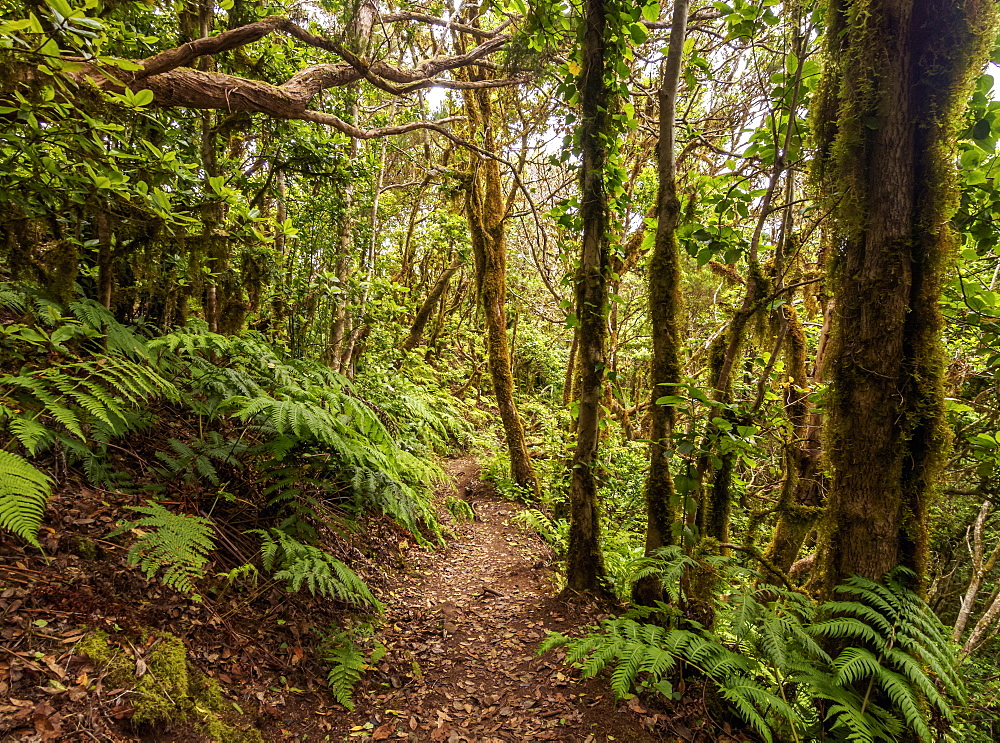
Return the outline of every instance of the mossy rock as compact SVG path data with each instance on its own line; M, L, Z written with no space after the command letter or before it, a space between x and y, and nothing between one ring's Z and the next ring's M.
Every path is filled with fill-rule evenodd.
M169 633L149 630L138 645L151 647L142 673L130 655L113 647L106 632L94 632L79 643L77 653L87 657L104 670L109 683L117 687L132 687L135 694L132 721L133 725L157 728L177 725L186 725L217 743L264 743L260 733L253 727L243 728L236 724L236 715L225 699L217 682L197 672L188 660L185 646L179 638Z

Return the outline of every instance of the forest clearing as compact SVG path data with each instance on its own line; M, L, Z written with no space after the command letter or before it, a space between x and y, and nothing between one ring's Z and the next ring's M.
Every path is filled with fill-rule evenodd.
M0 741L565 741L569 743L877 741L1000 741L1000 122L998 6L994 0L515 0L382 2L371 0L0 0Z

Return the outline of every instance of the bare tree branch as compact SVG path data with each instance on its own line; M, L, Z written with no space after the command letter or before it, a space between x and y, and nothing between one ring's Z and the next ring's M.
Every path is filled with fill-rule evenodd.
M480 38L487 39L496 37L516 19L511 18L506 21L497 29L487 30L422 13L402 11L381 15L381 22L386 23L394 23L404 21L416 21L427 24L443 27L450 30L454 30Z

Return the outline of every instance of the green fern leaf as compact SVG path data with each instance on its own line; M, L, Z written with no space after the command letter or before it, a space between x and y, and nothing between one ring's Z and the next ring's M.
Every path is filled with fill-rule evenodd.
M328 644L324 656L325 661L329 664L330 669L327 675L327 680L336 701L349 710L355 709L352 699L355 688L366 666L364 655L356 646L346 634L339 634Z
M37 536L37 531L44 513L45 504L51 492L51 479L19 456L0 449L0 527L9 530L34 546L40 548Z
M198 602L202 598L197 594L194 582L204 576L204 566L215 545L213 540L214 528L211 521L202 517L173 513L160 504L150 501L144 506L129 506L130 510L143 514L143 518L127 523L115 530L112 534L119 534L125 531L132 531L139 536L128 551L128 564L137 565L148 579L162 569L161 579L164 584L176 590L190 594Z

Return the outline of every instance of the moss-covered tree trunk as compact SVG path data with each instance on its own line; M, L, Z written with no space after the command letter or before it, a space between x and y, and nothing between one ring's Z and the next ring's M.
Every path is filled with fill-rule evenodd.
M465 189L465 208L475 260L478 289L484 313L488 363L511 462L511 476L516 483L540 497L540 488L527 448L524 430L514 399L514 384L506 325L506 271L507 249L505 227L506 205L499 163L492 157L475 163ZM483 149L490 153L496 152L491 94L487 88L463 91L468 116L472 127L481 128Z
M449 283L454 274L461 268L461 263L456 262L444 270L418 310L409 332L402 346L403 350L409 351L414 349L421 342L425 328L436 306L442 303L442 299Z
M658 92L659 113L657 225L653 251L650 258L648 283L652 349L650 372L652 395L650 403L650 463L645 489L647 513L646 555L673 542L675 488L667 456L675 417L673 407L655 404L660 397L676 394L675 385L682 381L681 334L682 299L680 289L681 273L679 249L676 232L680 217L675 154L675 130L676 108L689 4L689 0L675 0L669 45L663 81ZM634 586L633 599L640 603L650 604L662 599L662 587L653 575Z
M953 238L947 225L957 203L955 179L955 134L974 74L979 71L995 38L995 7L992 0L832 0L829 9L826 68L819 100L817 128L821 147L816 174L835 210L836 239L832 276L836 308L827 374L830 386L826 443L833 476L812 585L824 596L846 575L858 574L877 579L900 563L923 576L926 564L926 517L928 502L944 461L949 438L943 410L940 286Z
M793 381L786 391L785 407L789 414L792 430L791 440L786 443L785 477L777 506L778 518L765 556L774 566L787 573L795 562L807 536L816 523L825 499L825 475L822 465L822 412L808 401L808 381L805 371L805 338L801 322L791 308L786 308L790 313L786 321L789 326L786 341L786 364ZM829 325L829 303L824 301L824 321L816 357L816 371L812 380L814 384L822 381L822 364Z
M580 323L576 365L580 379L577 422L577 440L571 465L569 542L567 560L567 587L572 590L600 593L605 591L605 572L600 542L600 524L595 467L599 441L600 406L605 367L607 284L609 261L609 207L605 179L608 151L608 109L610 97L605 81L607 46L607 20L604 0L585 0L582 66L579 83L582 118L580 129L581 163L581 215L583 227L581 257L576 279L576 312Z

